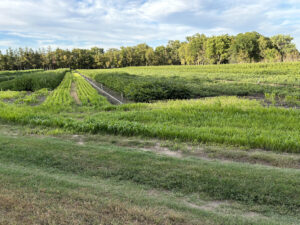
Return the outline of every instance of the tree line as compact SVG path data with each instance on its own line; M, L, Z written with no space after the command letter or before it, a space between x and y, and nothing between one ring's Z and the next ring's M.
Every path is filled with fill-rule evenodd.
M69 68L76 69L116 68L130 66L172 65L192 65L215 64L238 63L267 62L273 62L296 61L300 60L300 54L293 42L293 36L279 34L272 37L266 37L256 32L245 32L235 36L225 35L213 36L209 37L203 34L197 34L187 37L186 41L182 42L178 40L171 41L165 46L160 46L153 48L144 43L131 47L111 48L106 51L102 48L94 47L90 49L81 49L65 50L58 48L54 50L49 47L45 49L34 50L30 48L22 48L16 49L8 48L5 53L0 52L0 70L46 69Z

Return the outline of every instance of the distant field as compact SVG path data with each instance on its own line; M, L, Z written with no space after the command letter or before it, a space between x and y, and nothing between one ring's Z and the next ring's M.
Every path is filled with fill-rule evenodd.
M299 98L300 63L280 63L274 64L252 64L238 65L136 67L107 70L80 70L79 72L102 84L130 100L128 104L114 105L101 95L78 73L67 69L31 72L7 81L0 83L0 128L0 170L3 175L0 179L0 202L8 202L6 207L0 209L12 216L7 218L0 215L0 224L27 224L38 223L40 217L44 223L65 224L67 220L76 223L105 223L114 219L115 224L299 224L300 197L300 121ZM33 214L27 222L19 216ZM30 203L34 213L22 206ZM22 197L20 202L14 196L16 192ZM40 208L47 209L48 217ZM20 177L23 187L17 185ZM127 192L140 194L128 196Z
M164 99L164 96L173 90L181 90L175 97L183 99L188 98L207 97L225 95L250 96L266 96L280 102L295 105L300 105L300 71L299 69L300 63L295 63L246 64L226 65L188 66L168 66L146 67L133 67L105 70L79 70L84 74L91 77L96 80L134 100L141 101ZM157 91L142 93L148 87L155 87ZM168 99L173 96L171 93Z

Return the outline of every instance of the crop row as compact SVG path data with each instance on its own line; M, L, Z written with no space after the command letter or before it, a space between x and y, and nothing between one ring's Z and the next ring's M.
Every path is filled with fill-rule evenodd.
M75 102L74 101L70 94L71 87L73 79L73 77L71 73L69 72L67 72L63 80L59 86L54 90L52 94L49 95L49 96L44 103L43 106L55 107L60 106L69 106L73 104Z
M109 103L106 98L98 94L98 92L82 77L78 74L76 73L74 73L74 80L76 87L77 94L82 104L82 105L87 106L99 107L100 106L109 105Z
M113 90L122 94L122 95L130 100L138 102L149 102L154 100L173 99L187 99L192 97L192 90L187 87L183 82L177 80L161 78L149 77L143 77L131 75L124 73L95 73L91 72L91 73L84 71L84 74L98 82L108 87Z

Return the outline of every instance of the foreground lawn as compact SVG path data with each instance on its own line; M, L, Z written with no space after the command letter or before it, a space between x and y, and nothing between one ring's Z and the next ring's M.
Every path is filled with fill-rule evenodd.
M85 143L80 143L65 139L42 136L22 136L5 128L0 130L0 212L0 224L32 224L36 223L69 224L208 224L295 224L299 223L300 193L300 172L296 169L282 169L258 165L217 161L209 161L193 157L182 159L159 155L149 152L94 141Z

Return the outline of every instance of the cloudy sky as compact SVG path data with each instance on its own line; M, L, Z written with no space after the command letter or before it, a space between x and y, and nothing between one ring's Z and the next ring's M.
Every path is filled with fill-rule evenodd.
M270 36L280 33L292 35L299 50L300 46L300 0L0 0L0 49L23 47L27 46L35 48L48 46L66 48L72 48L76 47L85 48L96 46L107 48L133 45L145 42L153 47L167 43L167 40L185 40L186 36L200 32L208 35L227 34L235 34L254 30L266 36Z

